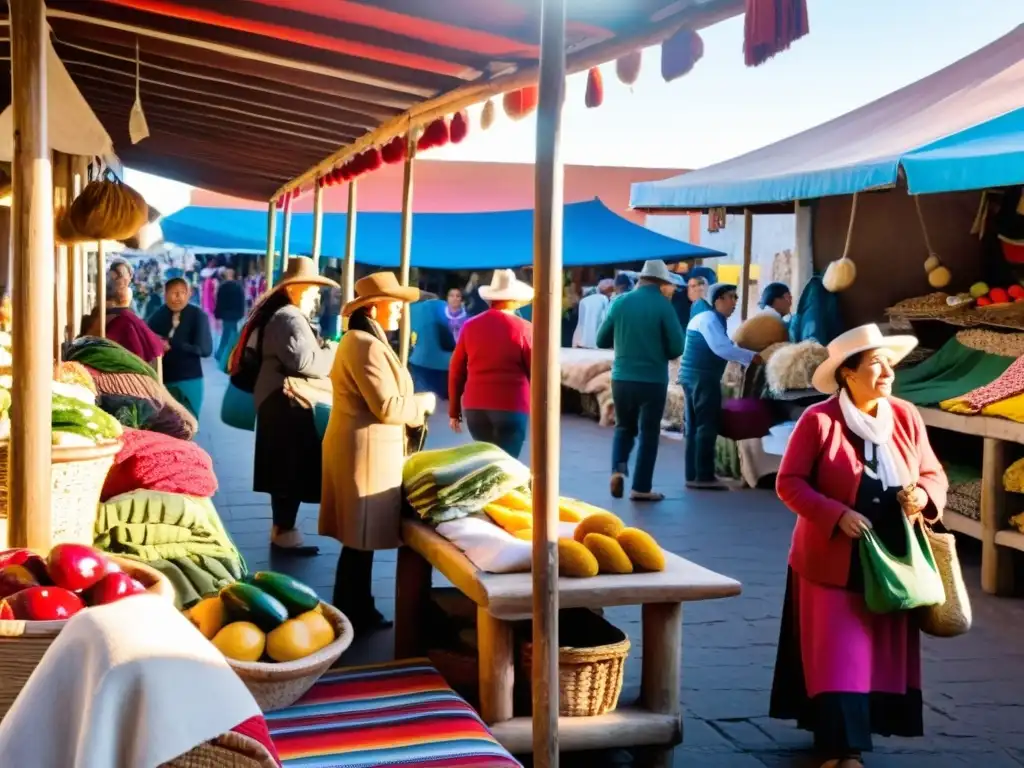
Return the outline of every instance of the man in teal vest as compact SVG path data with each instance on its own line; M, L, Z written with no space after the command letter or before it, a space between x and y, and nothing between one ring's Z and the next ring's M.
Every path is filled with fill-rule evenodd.
M433 392L439 399L448 399L448 374L450 359L457 343L446 319L446 302L441 299L432 299L410 305L411 330L415 333L416 339L409 357L409 369L417 391Z
M637 501L661 501L664 496L651 490L668 387L668 362L682 355L683 339L682 329L670 300L675 288L672 277L663 261L652 260L645 263L636 288L611 304L597 335L597 347L614 349L615 354L612 372L612 392L616 417L616 427L613 439L611 493L616 499L623 495L630 454L639 435L639 442L630 499Z
M719 283L710 287L707 298L712 310L696 314L687 325L684 352L680 368L680 382L684 388L685 410L685 477L687 489L724 490L725 486L717 480L714 472L715 450L722 404L721 382L728 361L735 361L747 366L759 358L756 353L738 347L727 335L727 319L734 313L738 300L736 285Z

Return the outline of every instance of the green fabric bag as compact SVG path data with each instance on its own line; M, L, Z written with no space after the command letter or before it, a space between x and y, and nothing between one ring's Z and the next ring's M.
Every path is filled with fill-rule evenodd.
M871 612L881 614L943 604L945 600L944 586L935 562L931 547L920 523L912 525L904 516L904 524L908 541L907 555L899 558L891 554L872 529L867 530L859 541L866 605Z

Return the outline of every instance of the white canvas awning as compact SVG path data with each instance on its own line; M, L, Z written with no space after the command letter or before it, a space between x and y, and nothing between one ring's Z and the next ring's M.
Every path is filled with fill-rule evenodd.
M70 155L101 156L112 152L113 146L109 135L80 92L54 50L52 43L47 40L47 91L48 138L51 149ZM13 105L8 105L0 115L0 160L10 162L13 158Z

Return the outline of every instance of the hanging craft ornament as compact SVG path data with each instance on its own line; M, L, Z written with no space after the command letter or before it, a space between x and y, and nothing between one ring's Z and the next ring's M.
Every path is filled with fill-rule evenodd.
M847 289L856 281L856 265L849 257L858 204L858 193L854 193L852 198L850 218L847 235L842 256L839 260L834 261L829 264L822 279L823 287L830 292L837 293Z
M136 67L135 90L135 100L130 112L129 123L129 136L132 144L137 144L147 138L150 134L147 122L142 108L140 92L140 56L139 43L137 38L136 43Z
M630 86L634 85L638 79L640 73L642 60L642 51L638 50L619 57L616 61L616 73L619 80L624 84Z
M488 100L484 105L481 115L481 129L485 131L489 129L494 123L496 116L496 108L493 100Z
M806 0L746 0L744 50L745 62L748 67L759 66L778 53L788 49L791 44L810 32Z
M599 68L595 66L589 70L588 75L585 99L585 104L587 108L596 108L602 105L604 98L604 90L602 73Z
M535 84L504 94L503 99L503 107L507 116L514 120L522 120L537 108L539 100L539 88Z
M440 118L427 125L417 142L417 150L421 151L433 148L442 147L449 143L450 137L450 129L446 118Z
M665 82L670 82L689 73L704 54L704 47L702 38L694 31L684 27L662 43L661 48L661 73Z
M407 149L407 136L396 136L381 148L381 154L383 162L388 165L401 163L405 160Z
M452 144L459 144L465 139L469 131L469 120L468 113L464 111L460 111L453 116L449 127L450 139Z
M928 255L924 267L930 286L937 289L945 288L951 282L952 276L950 270L943 265L938 255L933 250L923 213L919 196L914 196L915 207L924 242Z

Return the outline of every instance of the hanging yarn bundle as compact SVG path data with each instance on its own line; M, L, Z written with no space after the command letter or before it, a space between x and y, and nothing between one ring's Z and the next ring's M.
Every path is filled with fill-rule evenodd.
M60 242L66 244L104 240L124 240L135 236L146 222L149 208L141 194L117 179L100 179L89 182L67 209L58 213L55 225L55 234Z
M847 289L856 281L856 265L849 257L858 204L858 193L854 193L852 199L849 226L842 256L839 260L833 261L829 264L822 279L822 283L826 290L833 293L837 293Z
M748 67L759 66L776 54L788 49L791 44L810 32L806 0L746 0L744 48L745 62Z
M642 50L637 50L619 57L616 61L616 74L619 80L624 84L630 86L634 85L639 77L642 61Z
M929 283L933 288L940 289L948 286L952 278L950 270L942 264L941 260L934 250L932 246L923 213L921 203L920 196L913 196L915 207L924 242L928 255L924 264L924 268Z
M438 118L427 125L417 142L417 150L421 151L433 148L442 147L449 143L450 137L450 130L448 122L446 118Z
M481 115L481 129L485 131L489 129L494 123L496 116L496 108L493 100L488 100L483 107Z
M452 144L459 144L467 137L469 130L469 120L468 113L464 111L460 111L452 117L449 128L450 140Z
M396 136L381 148L381 152L383 163L391 165L400 163L405 160L407 151L407 136Z
M704 54L704 47L702 38L694 31L684 27L662 43L661 50L661 73L665 82L670 82L689 73Z
M539 86L532 85L504 94L503 99L503 107L507 116L514 120L522 120L537 108L539 100Z
M604 98L604 89L602 73L599 68L595 66L589 70L588 75L585 99L585 104L588 109L596 108L602 105Z

